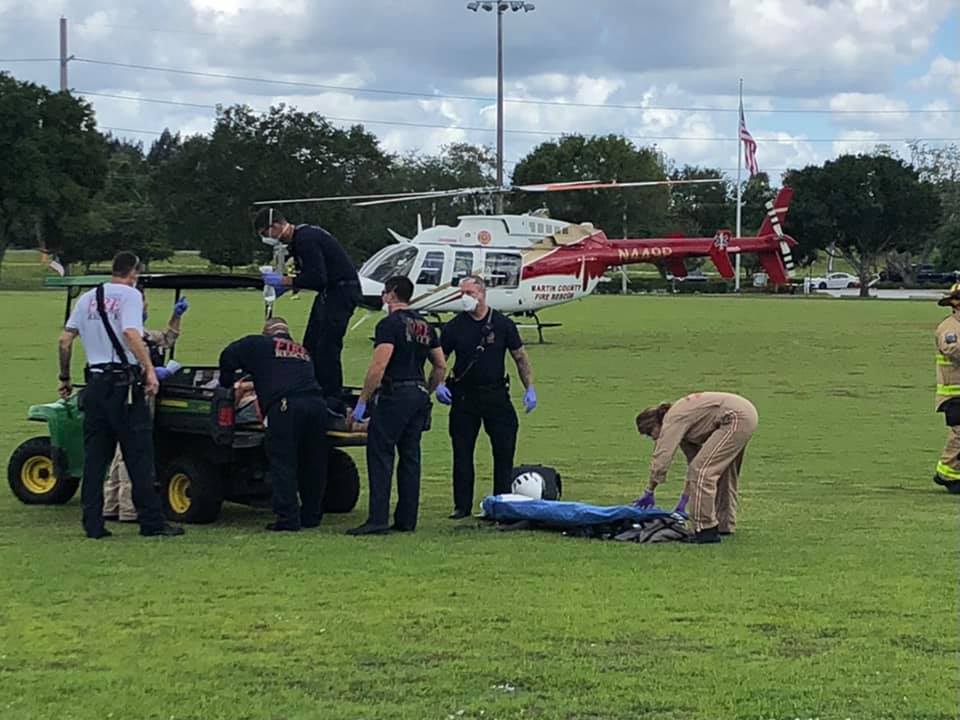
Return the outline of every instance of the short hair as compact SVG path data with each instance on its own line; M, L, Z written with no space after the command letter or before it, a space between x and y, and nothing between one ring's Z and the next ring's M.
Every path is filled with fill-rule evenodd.
M254 229L259 234L276 223L285 223L286 219L279 211L271 207L265 207L258 211L254 219Z
M402 275L399 275L388 278L384 284L384 292L393 292L401 302L409 302L412 297L414 289L414 285L408 277Z
M283 317L275 316L265 321L263 328L263 334L268 335L285 334L289 335L290 331L288 323Z
M485 282L481 276L473 274L464 276L460 280L460 284L465 282L469 282L477 285L480 289L485 290L486 286Z
M135 254L128 251L120 251L114 257L112 263L112 275L116 277L128 277L131 273L140 269L140 258Z
M636 417L636 426L639 433L649 436L656 427L661 425L664 417L671 407L671 403L661 403L660 405L648 407L640 412Z

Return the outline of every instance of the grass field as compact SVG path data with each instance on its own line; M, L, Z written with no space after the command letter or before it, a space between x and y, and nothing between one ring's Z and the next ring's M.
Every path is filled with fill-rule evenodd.
M602 297L551 310L543 317L565 323L548 333L549 345L530 345L541 407L522 419L517 461L551 463L563 473L565 498L606 504L626 502L641 493L651 446L632 430L637 408L696 389L725 389L753 399L762 418L744 465L739 533L717 546L641 546L525 532L501 533L467 521L458 526L445 518L451 507L446 409L435 410L434 429L425 438L421 524L415 534L355 539L342 533L365 518L366 492L351 516L328 516L319 530L279 537L261 530L270 513L229 505L218 525L189 527L183 539L146 540L122 524L108 542L83 540L77 499L62 508L28 507L0 492L0 719L262 720L419 718L666 719L944 719L958 717L958 497L946 494L929 480L944 438L943 418L933 412L933 328L943 312L932 303L793 299ZM0 455L42 429L24 421L27 404L52 399L56 385L55 338L63 317L60 293L0 293L4 390L0 394ZM186 361L212 361L224 342L255 329L261 310L259 293L193 293L178 354ZM348 381L359 382L370 351L373 318L350 335L345 353ZM657 495L661 505L671 508L679 493L684 463L679 452L670 480ZM277 304L300 331L308 310L307 299ZM484 438L477 453L480 475L490 475L489 448ZM158 321L167 298L150 301Z

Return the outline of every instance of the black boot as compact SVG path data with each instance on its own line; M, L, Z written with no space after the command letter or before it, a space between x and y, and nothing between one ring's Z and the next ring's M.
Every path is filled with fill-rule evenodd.
M717 526L701 530L696 532L694 538L693 542L698 544L719 543L721 542L719 531Z
M185 532L183 528L169 525L163 525L162 527L154 529L145 530L141 528L140 533L141 536L150 537L171 537L184 535Z
M933 475L933 481L937 484L943 487L952 494L960 494L960 481L944 479L938 474Z
M465 518L470 515L470 510L456 509L447 517L450 519L457 520Z
M390 532L390 527L387 525L379 525L367 522L360 526L347 530L345 534L356 536L378 534L386 534Z

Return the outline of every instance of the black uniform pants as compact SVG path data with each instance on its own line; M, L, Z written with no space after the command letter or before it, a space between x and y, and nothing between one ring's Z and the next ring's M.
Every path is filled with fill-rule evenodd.
M455 389L449 417L449 428L453 449L453 492L455 509L467 512L472 511L475 478L474 461L475 447L481 424L490 440L493 457L493 494L509 493L519 424L517 415L510 401L508 387Z
M154 485L154 455L151 414L142 388L134 387L130 398L130 385L117 385L122 379L115 374L90 372L82 397L84 416L84 458L81 493L83 526L88 536L98 536L104 530L103 509L103 485L118 442L131 480L133 501L142 532L157 531L165 525L159 496Z
M424 389L414 386L399 386L388 395L381 393L371 411L366 450L369 484L369 511L368 524L387 525L395 454L399 455L397 470L398 498L393 520L397 527L408 530L415 529L418 515L421 467L420 442L429 406L429 397Z
M267 413L265 447L271 479L273 509L281 526L292 528L318 525L322 517L322 504L327 482L328 444L326 438L326 406L320 393L302 393L281 398L272 404Z
M304 336L303 345L312 356L317 380L327 398L341 399L343 380L341 357L344 337L351 317L360 299L360 286L349 284L329 289L327 292L317 294L313 303Z

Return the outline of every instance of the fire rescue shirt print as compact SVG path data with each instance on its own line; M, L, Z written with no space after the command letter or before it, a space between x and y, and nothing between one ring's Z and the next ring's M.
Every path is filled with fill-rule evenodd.
M120 363L97 309L96 290L92 289L79 296L65 327L78 332L89 364ZM124 330L131 329L143 334L143 298L139 291L127 285L107 282L104 286L104 303L109 322L120 342L124 344L123 335ZM127 361L131 364L139 364L131 350L127 349Z
M259 401L264 412L283 396L310 392L321 392L316 380L312 359L303 347L288 337L280 336L249 335L232 343L221 353L219 383L223 387L231 387L238 378L238 372L252 376Z
M424 364L431 350L440 346L436 331L419 313L411 310L398 310L381 320L376 327L374 345L389 344L393 346L393 351L383 377L396 382L415 380L424 381Z

